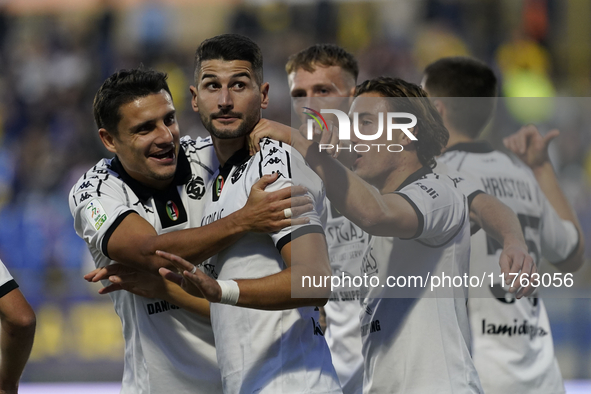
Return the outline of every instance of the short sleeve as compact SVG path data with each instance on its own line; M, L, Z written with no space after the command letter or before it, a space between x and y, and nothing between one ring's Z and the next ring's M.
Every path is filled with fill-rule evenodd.
M0 298L7 294L13 290L19 287L18 285L2 262L0 260Z
M542 210L541 233L541 252L543 257L547 259L550 263L558 263L567 259L576 249L580 241L577 229L572 222L561 219L550 203L542 193L540 195L543 209Z
M419 227L416 234L411 239L418 239L432 247L439 247L445 245L456 236L467 223L467 205L465 196L451 185L436 179L421 179L405 187L397 193L410 203L417 215L419 223Z
M129 214L135 212L131 207L128 195L123 182L111 175L106 179L95 179L82 178L70 191L70 209L74 219L74 225L76 232L89 246L101 251L107 257L107 242L104 242L116 228L123 218Z
M325 191L322 181L309 167L301 155L289 146L270 139L262 139L261 144L261 149L252 161L248 173L248 180L245 185L247 194L250 192L250 187L266 174L280 173L278 179L264 190L269 191L274 191L294 185L302 185L308 189L308 195L313 201L313 210L303 215L311 220L308 224L287 227L270 235L279 251L293 239L308 233L319 233L324 234L324 228L326 221Z

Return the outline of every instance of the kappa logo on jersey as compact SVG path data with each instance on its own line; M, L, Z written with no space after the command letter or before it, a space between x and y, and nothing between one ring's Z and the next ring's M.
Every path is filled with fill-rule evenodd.
M265 158L269 156L271 156L280 151L279 150L277 147L274 147L270 149L268 153L265 157Z
M141 205L145 212L149 213L153 213L153 210L152 210L145 205L141 200L138 200L137 202L132 205L137 206Z
M91 182L89 181L85 181L87 182L83 182L78 188L77 191L79 191L93 186Z
M103 224L107 221L108 217L104 209L100 203L98 199L94 199L87 204L85 211L87 218L97 231L101 228Z
M212 264L203 264L202 266L205 273L209 276L215 279L219 278L218 277L218 275L216 271L215 270L215 266Z
M206 190L203 178L198 176L196 177L193 175L191 180L187 183L186 188L187 195L192 199L196 200L200 200L204 195Z
M244 172L248 164L248 162L245 162L236 169L232 175L231 179L232 183L233 184L237 182L240 178Z
M321 335L319 336L324 336L324 334L320 326L319 322L316 322L313 317L311 317L313 329L313 334L316 336Z
M286 178L285 177L282 173L280 173L282 172L278 170L276 171L272 171L271 173L273 174L278 173L278 177L277 179L281 178L282 177Z
M438 197L439 195L434 189L426 186L419 182L416 183L416 184L429 195L430 195L432 199L434 199Z
M80 196L80 203L81 203L92 197L92 195L86 192L84 193Z
M284 165L283 161L279 158L275 157L271 157L264 165L264 167L265 167L270 164L278 164L280 163Z
M173 221L174 221L178 220L179 216L179 210L175 203L173 201L169 200L166 204L166 210L169 218Z

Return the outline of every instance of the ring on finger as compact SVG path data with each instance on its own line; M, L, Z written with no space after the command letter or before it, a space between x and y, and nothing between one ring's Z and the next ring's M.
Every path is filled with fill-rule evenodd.
M286 219L291 218L292 216L292 212L291 208L287 208L283 210L284 214L284 215Z
M191 274L195 274L197 269L197 267L198 266L194 265L192 270L190 272Z

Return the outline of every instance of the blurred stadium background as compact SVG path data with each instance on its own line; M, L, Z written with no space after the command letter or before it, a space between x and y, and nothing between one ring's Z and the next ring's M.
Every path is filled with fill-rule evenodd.
M271 83L271 105L264 116L286 123L290 122L290 101L284 69L287 56L317 42L335 42L358 56L361 70L360 80L388 73L419 84L423 67L441 56L473 55L493 66L502 81L501 94L507 97L577 97L569 100L538 99L524 107L507 101L499 108L502 115L486 136L499 147L500 138L517 130L522 122L533 121L546 128L559 122L563 133L553 145L553 164L586 232L587 256L591 256L591 110L591 53L591 0L398 0L392 1L142 0L0 0L0 224L0 257L14 275L38 316L36 343L23 378L23 392L53 392L50 386L39 386L34 382L116 382L121 379L123 346L120 323L109 298L97 296L98 286L86 285L81 276L94 267L83 241L74 232L67 199L68 191L78 177L103 156L109 157L97 138L92 115L92 99L101 82L116 69L144 65L168 72L183 134L200 135L205 131L188 104L195 47L204 39L227 31L248 35L261 45L265 58L265 79ZM591 270L588 265L574 276L580 298L546 298L558 358L564 376L575 390L578 380L591 380ZM96 392L118 391L108 383ZM66 393L63 387L54 392Z

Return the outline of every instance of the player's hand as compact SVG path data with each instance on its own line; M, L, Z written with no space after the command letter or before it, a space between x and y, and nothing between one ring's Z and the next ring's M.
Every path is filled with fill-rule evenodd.
M520 298L532 294L536 289L533 285L532 274L537 273L537 268L533 259L529 254L527 250L524 246L514 244L504 247L501 253L499 264L505 279L505 284L509 285L514 284L510 287L509 292L516 293L516 298ZM521 287L521 283L528 283L527 287Z
M293 137L300 133L295 129L281 123L262 118L257 124L249 135L248 143L250 154L253 155L260 151L260 140L267 137L287 144L293 146L292 136Z
M313 206L311 198L306 195L307 189L302 186L294 186L288 187L272 192L265 192L264 189L278 178L278 173L265 175L251 187L249 197L244 207L239 210L241 221L247 230L253 232L265 232L263 233L275 232L289 226L299 225L308 223L310 219L299 216L312 210ZM286 217L286 209L290 209L292 215L290 219Z
M149 298L158 298L165 299L166 289L163 279L159 276L145 271L141 271L128 266L117 263L93 271L85 275L85 279L94 282L104 279L108 279L112 284L105 287L99 290L99 294L107 294L116 291L125 290L137 295Z
M528 166L533 169L549 162L548 147L551 141L559 135L560 131L556 129L550 131L544 136L541 135L536 126L530 124L523 127L517 132L510 136L503 139L504 145Z
M161 251L156 251L157 255L170 261L182 274L181 282L179 283L178 275L171 275L171 272L165 268L160 268L159 271L162 277L181 285L184 289L189 283L193 285L195 289L199 291L199 296L204 298L211 302L218 302L221 300L222 290L216 280L208 276L197 268L194 273L190 273L194 269L194 265L179 256L169 253ZM196 295L192 293L188 291L191 295Z

